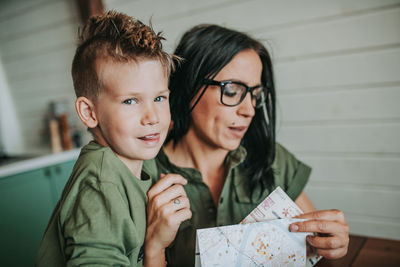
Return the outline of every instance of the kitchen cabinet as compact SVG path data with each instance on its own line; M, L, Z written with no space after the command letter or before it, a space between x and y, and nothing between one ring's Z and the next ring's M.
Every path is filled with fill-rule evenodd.
M63 188L72 170L75 160L60 163L1 178L0 181L0 266L33 266L42 237L53 210L61 194Z

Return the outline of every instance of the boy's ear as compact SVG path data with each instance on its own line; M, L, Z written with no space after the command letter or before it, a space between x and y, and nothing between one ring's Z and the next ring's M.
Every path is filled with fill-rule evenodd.
M89 99L85 97L81 96L76 99L75 103L75 107L79 117L84 124L89 128L94 128L98 125L98 121L95 112L94 107L94 103Z

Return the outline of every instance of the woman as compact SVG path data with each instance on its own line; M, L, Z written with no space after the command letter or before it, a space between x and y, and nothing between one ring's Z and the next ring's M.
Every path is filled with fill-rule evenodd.
M173 126L166 143L154 162L146 162L144 168L155 177L169 173L179 174L187 180L185 187L187 197L182 193L156 184L149 192L147 237L153 235L161 221L168 222L171 227L170 236L164 240L166 245L171 241L183 217L169 210L172 202L185 208L189 199L192 216L191 220L184 221L180 226L175 239L166 250L167 262L172 266L194 266L194 261L196 229L224 225L237 224L245 217L274 189L279 185L305 213L299 218L307 218L312 220L291 225L290 231L318 232L320 235L306 239L309 245L315 247L318 254L331 259L339 258L346 254L349 240L348 229L343 213L337 210L316 211L310 200L303 191L310 174L310 168L298 160L289 152L275 141L275 93L271 60L268 52L261 43L242 33L215 25L199 25L185 33L175 51L175 55L183 59L171 76L170 81L170 101Z

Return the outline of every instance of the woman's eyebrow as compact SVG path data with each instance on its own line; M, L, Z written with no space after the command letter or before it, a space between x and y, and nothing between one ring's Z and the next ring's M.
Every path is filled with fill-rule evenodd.
M237 79L224 79L220 81L227 81L238 82L246 85L250 87L261 86L262 86L262 82L260 82L257 84L253 86L250 86L245 82L241 80Z

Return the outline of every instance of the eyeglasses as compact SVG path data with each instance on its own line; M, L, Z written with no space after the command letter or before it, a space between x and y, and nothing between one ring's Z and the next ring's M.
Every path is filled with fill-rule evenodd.
M204 83L208 85L215 85L221 87L221 103L227 106L237 106L243 101L249 91L251 95L252 104L255 109L261 107L265 100L264 92L264 88L261 84L253 87L250 87L245 84L241 82L235 81L217 81L209 79L205 79Z

